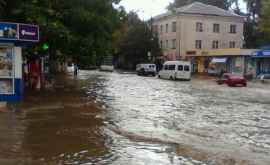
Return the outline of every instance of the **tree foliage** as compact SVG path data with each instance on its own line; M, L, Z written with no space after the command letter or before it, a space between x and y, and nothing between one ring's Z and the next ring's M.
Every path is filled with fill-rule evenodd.
M245 47L248 48L257 48L264 44L266 42L264 34L259 30L259 21L261 17L261 7L262 9L261 1L263 0L244 0L245 4L246 2L247 10L247 18L245 24L245 29L244 27L245 35L244 33L245 39Z
M263 0L244 0L245 4L246 2L248 14L251 21L256 22L257 22L261 14L260 15L261 11L261 6L262 8L261 1Z
M49 53L52 60L62 60L66 58L71 58L79 62L88 62L94 64L106 53L112 53L112 35L119 23L119 15L117 10L112 5L120 2L118 0L46 0L9 0L4 3L2 21L29 23L37 24L40 26L41 40L41 44L47 42L50 47ZM42 53L41 46L39 45L37 50ZM0 0L0 3L5 0Z
M269 45L270 39L270 1L268 0L262 0L262 2L261 15L260 13L261 17L259 22L259 26L260 32L263 32L261 33L265 34L263 35L266 43L267 41Z
M122 29L122 33L120 41L118 45L119 47L118 56L120 67L129 69L133 69L137 65L135 64L141 63L152 62L157 56L161 55L161 51L159 47L158 38L154 36L151 30L151 21L147 22L144 22L139 19L136 13L132 12L128 13L130 14L127 14L123 22ZM151 52L151 59L149 59L148 54L148 52Z

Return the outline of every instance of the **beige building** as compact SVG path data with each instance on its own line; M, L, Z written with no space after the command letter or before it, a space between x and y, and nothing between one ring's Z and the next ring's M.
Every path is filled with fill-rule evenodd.
M164 60L175 60L184 59L187 57L198 56L203 56L209 51L216 49L242 48L243 42L243 29L244 17L238 15L230 11L227 11L214 6L208 5L202 3L196 2L195 3L175 9L175 11L166 13L153 18L153 28L159 39L160 45L162 47Z

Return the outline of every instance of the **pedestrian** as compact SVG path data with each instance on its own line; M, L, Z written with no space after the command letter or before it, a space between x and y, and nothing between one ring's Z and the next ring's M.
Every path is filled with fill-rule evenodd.
M30 84L29 80L30 82L29 77L29 69L27 61L25 60L23 63L23 75L24 87L29 87L29 82Z
M35 90L39 90L40 88L40 69L39 60L37 59L33 60L32 60L29 65L30 74L30 78L31 88Z
M78 74L78 68L77 64L74 64L74 76L77 76Z
M222 78L222 77L225 72L226 71L222 68L220 72L220 73L219 77Z

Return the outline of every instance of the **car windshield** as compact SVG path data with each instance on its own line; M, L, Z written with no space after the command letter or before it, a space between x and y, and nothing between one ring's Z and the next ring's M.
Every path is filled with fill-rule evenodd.
M231 75L230 78L233 79L243 79L244 77L243 76Z

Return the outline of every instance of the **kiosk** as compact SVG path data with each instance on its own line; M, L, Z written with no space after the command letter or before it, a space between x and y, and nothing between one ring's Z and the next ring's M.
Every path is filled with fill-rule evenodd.
M9 102L17 102L21 100L22 96L23 89L22 82L22 47L30 44L39 41L39 27L35 25L22 24L16 23L12 23L0 22L0 103Z

